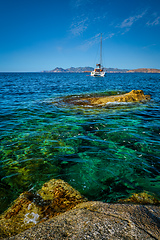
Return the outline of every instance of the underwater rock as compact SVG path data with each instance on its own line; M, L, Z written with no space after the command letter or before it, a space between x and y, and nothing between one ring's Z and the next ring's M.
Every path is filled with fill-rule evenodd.
M160 205L160 201L155 197L151 195L146 192L141 192L143 193L133 193L129 198L125 199L120 199L119 202L122 203L130 203L141 204L145 205L147 204L156 205Z
M109 96L91 97L92 96L85 97L77 96L77 97L75 96L67 98L66 97L62 100L66 103L73 104L73 105L90 106L103 106L107 104L107 103L114 102L141 102L150 100L150 95L144 95L144 94L143 90L133 90L130 92L125 94Z
M78 239L94 239L98 240L107 239L111 240L120 239L129 239L133 240L140 239L148 239L152 240L159 239L160 233L160 207L156 206L148 206L124 204L113 204L98 202L89 202L76 205L76 207L71 210L37 225L29 229L24 232L10 238L7 240L36 239L63 239L67 240Z
M125 94L112 96L99 97L86 99L83 99L83 101L86 100L88 100L91 105L104 105L109 102L138 102L145 101L150 99L150 96L148 95L144 95L144 92L141 90L133 90L130 92Z
M87 199L83 197L80 193L73 188L67 183L62 180L57 180L53 179L44 184L40 190L36 193L26 192L22 194L16 199L11 207L0 216L0 238L12 236L17 234L39 223L58 215L71 209L79 203L87 201Z

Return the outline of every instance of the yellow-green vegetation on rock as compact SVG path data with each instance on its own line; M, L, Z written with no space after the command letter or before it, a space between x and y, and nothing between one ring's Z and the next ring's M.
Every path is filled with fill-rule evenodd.
M67 183L62 180L57 180L53 179L48 182L44 184L40 190L36 193L26 192L22 194L16 199L11 207L0 216L0 238L9 237L17 234L39 223L58 215L71 209L79 203L87 201L79 192L74 189Z
M146 211L146 216L143 217L143 222L145 223L147 215L149 210L159 211L159 206L150 206L153 205L160 205L160 201L146 192L140 193L134 193L129 199L119 200L119 204L107 204L99 202L89 202L77 191L68 184L62 180L57 180L53 179L44 184L40 190L35 193L29 192L25 192L18 197L14 202L11 207L0 216L0 239L15 236L13 239L22 239L23 233L26 237L28 233L23 231L27 230L30 235L37 235L28 239L39 239L39 231L42 231L44 236L46 235L42 230L47 225L45 230L49 240L50 239L62 239L63 229L70 235L83 234L81 230L84 226L88 226L87 230L89 234L94 235L96 230L94 228L95 224L99 224L100 229L98 235L100 237L95 239L101 239L108 234L115 234L109 239L114 239L119 236L131 236L132 233L137 234L137 239L147 239L151 234L150 224L140 226L140 231L137 224L142 224L138 217L142 215L139 211L143 212ZM155 218L156 222L152 216L149 221L155 225L155 229L152 233L153 237L158 235L158 228L159 224ZM101 232L101 227L102 225L104 230L112 221L114 232L108 232L108 230ZM123 227L126 226L126 221L128 221L127 229L122 232ZM50 238L49 235L55 231L54 238ZM121 203L136 203L140 206L133 204L120 204ZM56 222L54 227L49 221ZM150 205L148 210L147 207L141 205ZM131 216L134 220L131 225ZM142 228L147 230L140 232ZM145 238L139 238L140 234ZM82 239L79 236L75 239ZM93 219L95 219L95 223L93 225ZM82 226L79 228L80 221ZM38 224L41 227L34 226ZM117 230L118 226L121 230ZM138 215L135 215L136 210ZM137 230L134 229L136 225ZM34 231L38 228L40 230ZM30 230L32 227L35 229ZM90 231L92 228L92 234ZM129 214L131 215L128 219Z
M133 193L129 198L125 199L120 199L119 202L124 203L132 203L145 205L147 204L156 205L160 205L160 201L155 197L154 196L147 193L148 192L143 192L141 193Z
M130 92L125 94L112 96L99 97L93 98L84 99L84 100L88 100L89 101L91 105L104 105L109 102L139 102L143 101L150 100L150 96L148 95L144 95L144 92L141 90L133 90Z
M86 106L104 106L108 103L119 102L142 102L150 100L150 95L144 95L144 94L143 90L132 90L131 92L119 95L115 95L105 96L107 95L95 96L71 96L63 98L60 102L62 102L73 105ZM55 103L54 101L53 103Z
M92 202L81 203L71 210L61 214L21 233L16 236L10 238L7 240L38 239L52 239L57 240L61 239L65 240L78 239L94 239L98 240L107 239L111 240L120 239L128 239L132 240L141 239L158 240L160 235L160 224L159 220L160 216L160 206L153 206L149 205L147 206L128 204L112 204L108 203L96 202L92 201Z

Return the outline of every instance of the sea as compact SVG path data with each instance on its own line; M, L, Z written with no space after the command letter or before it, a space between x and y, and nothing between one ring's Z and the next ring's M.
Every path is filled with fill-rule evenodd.
M6 210L15 199L24 191L37 191L43 184L51 179L62 179L90 200L96 200L106 202L117 202L121 199L127 198L134 193L138 193L145 192L155 196L160 200L160 74L132 73L109 73L104 77L92 77L87 73L0 73L0 195L0 212ZM143 90L145 95L151 95L151 100L143 103L109 103L102 107L98 106L80 105L74 105L74 103L66 100L83 96L105 96L119 94L129 92L133 90Z

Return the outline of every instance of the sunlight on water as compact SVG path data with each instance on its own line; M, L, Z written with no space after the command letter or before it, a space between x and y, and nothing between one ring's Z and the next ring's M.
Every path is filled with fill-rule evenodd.
M112 105L106 106L102 108L83 108L79 106L72 106L57 100L59 98L75 95L79 89L79 94L105 94L111 94L111 89L115 89L115 83L112 78L116 78L116 75L111 75L102 82L89 82L90 78L82 74L50 75L52 74L11 74L0 76L3 81L3 95L0 102L2 107L0 124L1 130L0 161L0 171L1 181L0 185L1 211L8 207L8 204L16 198L21 193L26 190L40 188L43 183L53 178L60 178L66 181L75 188L91 200L100 200L108 202L115 202L122 198L128 197L132 193L146 191L153 193L160 197L160 133L159 129L160 121L160 100L157 96L156 92L158 88L147 89L145 76L139 74L137 78L141 78L142 85L140 89L139 83L135 81L131 84L133 75L124 75L124 87L118 80L118 76L123 76L117 74L117 86L119 86L119 90L114 90L114 94L119 94L130 89L125 86L135 84L130 88L147 90L147 95L152 91L152 101L144 104ZM153 75L156 82L160 75ZM59 85L56 82L58 76L61 80ZM109 87L107 84L110 79L111 83ZM17 79L15 84L15 75ZM153 99L155 94L156 100Z

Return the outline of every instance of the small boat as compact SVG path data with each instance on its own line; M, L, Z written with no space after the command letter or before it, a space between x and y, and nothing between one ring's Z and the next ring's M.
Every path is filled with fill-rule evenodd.
M95 76L104 77L105 76L105 72L102 66L102 35L101 33L100 47L100 63L96 64L96 68L91 72L91 76Z

